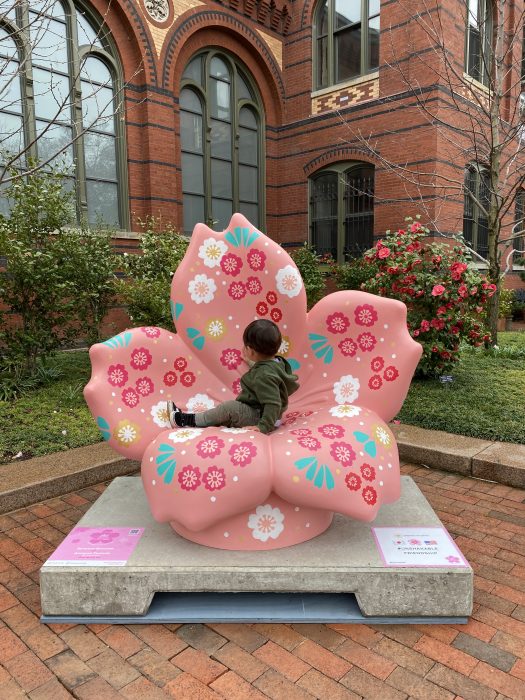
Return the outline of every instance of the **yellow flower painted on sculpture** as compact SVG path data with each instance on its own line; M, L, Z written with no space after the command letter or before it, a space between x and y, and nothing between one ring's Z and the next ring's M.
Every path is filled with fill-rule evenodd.
M390 432L383 426L379 425L374 425L372 427L376 440L382 445L387 447L391 445L392 440L392 436Z
M221 338L225 334L226 330L226 324L223 319L218 318L209 320L206 326L206 331L212 340L217 340Z
M282 340L281 345L278 351L278 354L283 356L285 357L289 356L289 355L291 351L291 341L289 337L287 336L282 336Z
M140 439L140 427L128 420L123 420L119 422L114 430L113 435L114 439L123 447L129 447Z

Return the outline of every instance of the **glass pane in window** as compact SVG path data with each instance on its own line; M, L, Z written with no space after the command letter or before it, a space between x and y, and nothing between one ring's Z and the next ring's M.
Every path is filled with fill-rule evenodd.
M211 174L212 196L230 198L232 197L232 168L230 162L215 159L211 159Z
M225 62L221 59L216 56L212 58L210 66L210 76L224 80L230 81L230 72L228 67Z
M379 15L369 21L369 69L372 70L378 68L379 62L380 21Z
M204 194L203 156L197 155L182 152L182 186L184 192L190 192L200 194Z
M7 197L7 192L9 188L9 183L0 184L0 215L8 216L14 201Z
M335 29L336 29L361 21L361 4L360 0L335 0L334 23Z
M255 227L259 227L259 206L257 203L239 202L239 210Z
M380 12L380 0L369 0L369 8L368 17L372 17L379 14Z
M218 222L214 223L212 228L217 231L223 230L228 226L233 212L231 200L212 199L212 218Z
M237 93L238 99L242 99L253 100L254 98L253 94L247 82L237 73Z
M14 61L5 61L0 58L0 110L7 110L11 112L22 113L22 108L20 86L19 63Z
M482 64L481 47L480 32L476 29L469 27L468 34L468 47L467 70L468 74L478 81L481 80L482 72Z
M194 80L197 84L202 85L202 57L196 57L189 62L186 67L183 74L183 79Z
M246 201L257 201L258 197L258 176L257 178L258 168L240 165L239 168L239 199Z
M230 84L211 79L210 82L210 90L211 112L211 116L230 121Z
M62 22L30 13L29 18L30 25L31 53L33 64L67 73L68 69L67 41L66 32L66 25Z
M240 127L239 132L239 161L246 164L254 165L258 165L258 143L257 132L252 130Z
M91 128L113 134L115 130L113 91L109 88L101 87L81 80L82 100L82 113L83 125L86 129Z
M319 8L317 19L317 36L323 36L327 35L328 31L328 0L325 0L323 6Z
M88 220L91 225L96 225L100 222L110 226L119 226L118 193L118 187L115 183L100 182L88 180L86 184L87 192Z
M46 162L50 159L49 166L55 166L64 171L71 171L73 166L73 149L71 144L72 136L71 128L56 124L52 124L36 121L38 160Z
M115 145L115 138L97 133L86 132L84 135L84 145L86 176L90 178L116 180L117 176Z
M6 29L0 26L0 57L6 58L8 60L18 59L18 51L15 42L6 30Z
M338 177L337 173L327 173L315 179L312 184L312 190L311 205L312 209L311 214L312 220L315 220L330 217L337 217L338 185Z
M33 72L34 84L34 99L36 116L46 119L70 122L71 118L70 99L71 101L69 82L68 77L37 68L34 68Z
M311 239L313 248L314 247L318 254L322 255L326 253L330 254L335 259L337 259L337 218L333 219L325 219L313 221L311 229L312 233Z
M477 27L478 23L478 4L479 0L468 0L468 17L469 25Z
M245 107L240 110L239 123L243 126L250 127L253 129L257 129L257 120L253 110L247 107Z
M81 77L83 81L100 85L111 86L113 82L110 71L106 64L101 60L95 57L90 55L83 62L81 68Z
M202 117L199 115L190 113L182 110L180 115L181 123L181 142L183 150L191 150L199 152L202 152Z
M60 0L30 0L31 10L36 13L45 14L59 19L63 19L65 18L63 6Z
M180 107L195 112L202 115L202 107L201 102L199 98L196 93L192 90L185 89L181 91L180 100Z
M98 36L86 17L77 8L77 29L79 46L87 45L91 47L95 46L101 48L103 47L100 39L100 33Z
M205 201L203 196L197 196L184 194L183 199L183 220L184 232L191 233L196 223L205 222L204 203Z
M357 27L345 30L334 35L335 49L335 57L336 81L339 82L356 76L361 73L361 27L359 24Z
M24 135L22 119L21 117L0 112L0 162L6 162L5 155L11 156L20 154L24 147ZM25 157L12 164L18 167L22 166L25 161Z
M317 78L316 87L320 88L328 86L328 38L322 38L317 41Z
M211 155L215 157L223 158L230 161L232 157L231 142L231 124L211 119L210 123L211 129Z

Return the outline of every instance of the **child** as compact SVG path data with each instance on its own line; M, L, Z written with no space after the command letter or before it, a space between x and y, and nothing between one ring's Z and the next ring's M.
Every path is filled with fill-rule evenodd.
M299 388L298 378L292 371L290 363L284 358L276 354L283 340L276 324L268 320L260 319L250 323L243 332L244 356L251 368L241 377L241 393L233 400L224 402L213 408L200 413L184 413L171 401L167 402L168 413L172 427L200 427L221 426L234 427L255 426L261 433L269 433L274 430L278 421L288 406L288 397Z

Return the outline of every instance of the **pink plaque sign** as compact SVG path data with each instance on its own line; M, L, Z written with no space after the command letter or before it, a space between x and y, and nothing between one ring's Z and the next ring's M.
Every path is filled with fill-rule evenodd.
M45 563L46 566L124 566L130 557L144 532L144 528L116 527L75 527Z

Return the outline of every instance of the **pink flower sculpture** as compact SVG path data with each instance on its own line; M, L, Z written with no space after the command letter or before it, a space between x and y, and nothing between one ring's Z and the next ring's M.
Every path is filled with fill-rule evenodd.
M328 528L335 511L363 521L373 521L381 504L395 501L401 493L397 447L388 425L401 407L423 348L408 335L405 305L397 301L357 291L342 291L326 296L307 314L305 288L295 264L279 245L254 228L244 216L235 213L227 230L218 233L199 223L195 228L185 257L174 274L170 303L177 332L149 327L128 330L91 348L92 377L84 392L103 436L116 450L133 459L142 459L142 480L154 519L169 523L181 535L200 544L227 549L270 549L292 545L312 538ZM290 397L290 406L275 431L267 436L250 428L170 428L165 402L170 399L187 411L203 411L235 396L247 367L242 358L242 331L251 320L264 316L274 318L284 336L281 351L299 376L300 389Z

